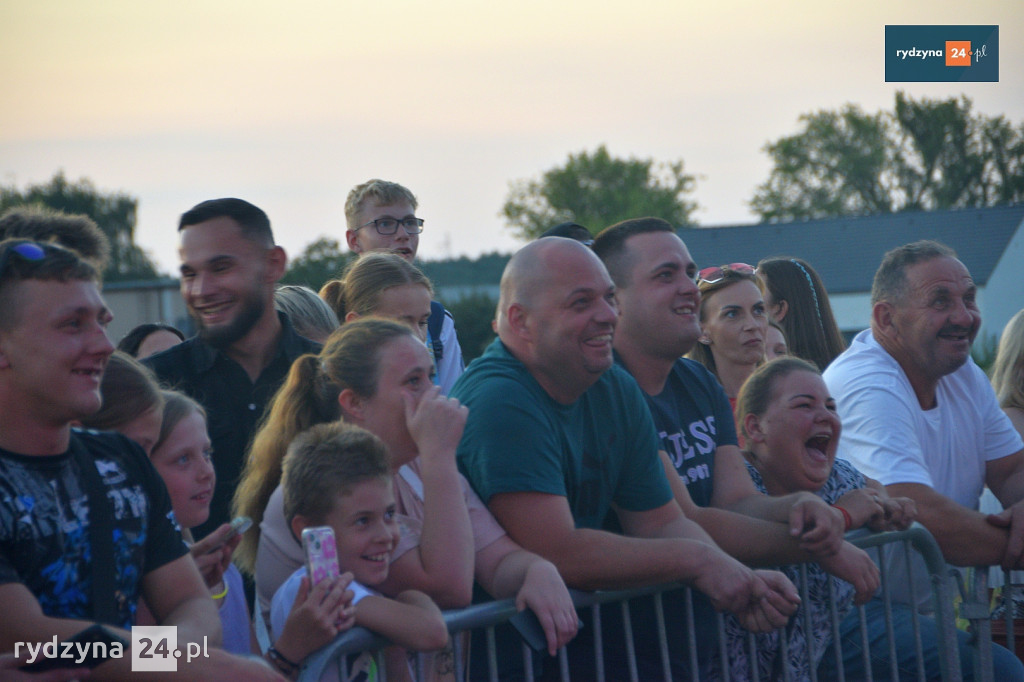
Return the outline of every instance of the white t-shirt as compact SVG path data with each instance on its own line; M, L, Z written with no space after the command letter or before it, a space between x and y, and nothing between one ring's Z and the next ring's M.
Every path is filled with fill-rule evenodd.
M453 318L446 310L439 336L443 348L442 357L436 368L437 376L437 382L444 395L448 395L455 382L464 370L462 351L457 336Z
M849 460L864 474L885 484L913 483L926 485L963 506L976 510L984 484L986 462L1016 453L1024 447L1021 438L998 405L993 389L984 373L971 359L954 372L941 378L936 389L936 407L922 410L907 376L896 360L877 343L869 329L857 335L848 349L831 363L823 375L831 395L835 398L842 425L842 434L837 456ZM915 575L919 604L928 607L929 585L922 567ZM897 579L889 584L906 586L906 581Z
M275 593L271 602L270 615L270 622L272 637L275 640L281 636L289 614L297 597L302 578L307 574L304 566L293 572ZM352 605L356 604L364 597L378 594L353 580L349 585L348 589L352 590L354 594Z
M298 593L302 578L306 575L306 567L301 567L291 574L274 594L270 609L270 621L272 638L275 642L281 635ZM370 672L376 669L372 654L365 652L354 656L348 661L350 668L350 679L364 679L377 680L376 674ZM370 590L353 580L348 587L354 594L352 605L356 604L366 596L379 595L376 591ZM337 666L328 665L320 678L320 682L341 682ZM360 670L368 672L365 677L351 677L352 673Z
M265 620L269 619L271 600L284 582L297 568L304 567L305 557L302 546L292 533L283 511L283 488L279 485L270 496L260 526L261 534L258 546L254 577L257 605ZM392 554L392 562L419 545L421 523L416 519L409 518L400 512L398 518L401 533L399 542Z
M991 385L982 370L970 359L958 370L940 379L936 391L937 406L928 410L921 409L907 376L894 358L879 345L868 329L856 336L850 348L833 361L823 376L836 403L843 427L838 456L849 460L864 474L885 484L916 483L927 485L965 507L976 509L984 484L986 462L1016 453L1024 444L998 403Z

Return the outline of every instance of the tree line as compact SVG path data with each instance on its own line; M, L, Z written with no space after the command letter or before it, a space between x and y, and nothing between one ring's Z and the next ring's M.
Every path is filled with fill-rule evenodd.
M974 112L970 98L916 99L897 91L893 108L869 114L856 104L800 115L797 132L766 144L763 150L773 162L768 178L757 187L748 205L763 223L914 211L1006 205L1024 200L1024 123ZM570 153L566 162L534 178L513 180L500 213L509 229L526 241L560 222L572 221L583 225L594 233L621 220L639 216L659 216L678 226L695 226L693 215L699 205L692 197L699 177L685 171L683 161L615 157L602 144L593 151ZM71 182L59 170L50 181L23 189L0 184L0 213L15 206L36 205L93 218L110 240L111 256L104 278L108 281L147 280L162 276L148 254L135 243L137 200L125 193L100 191L87 178ZM342 272L350 257L337 239L323 236L314 241L293 259L283 281L317 287ZM472 259L464 257L420 264L437 287L497 281L508 256L495 253ZM491 337L490 322L495 301L478 295L447 303L457 309L460 335L473 336L463 347L472 358Z

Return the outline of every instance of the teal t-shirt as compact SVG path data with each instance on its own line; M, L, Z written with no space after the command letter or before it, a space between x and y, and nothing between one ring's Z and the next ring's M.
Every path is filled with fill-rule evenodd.
M613 366L571 406L554 401L498 339L462 375L450 394L469 408L467 424L457 452L458 466L485 503L495 494L514 492L538 492L566 496L577 528L601 529L612 503L629 511L644 511L660 507L674 499L658 455L659 444L653 421L640 389L630 375L620 367Z

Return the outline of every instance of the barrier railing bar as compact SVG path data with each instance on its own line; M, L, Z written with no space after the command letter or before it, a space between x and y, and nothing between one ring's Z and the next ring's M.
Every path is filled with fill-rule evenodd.
M654 601L659 651L661 657L663 676L665 682L671 682L671 670L669 656L667 634L662 593L654 594Z
M631 621L628 600L622 600L620 608L623 621L624 634L627 657L628 670L631 682L639 682L639 677L637 667L635 644L633 638L632 619Z
M930 575L938 629L940 665L943 680L957 682L961 680L957 643L948 582L944 573L946 565L932 536L919 524L905 531L875 534L867 533L851 534L848 539L861 548L876 548L902 541L909 543L923 559ZM361 628L353 628L307 658L301 670L300 680L318 680L328 663L332 662L346 669L346 654L363 651L376 651L389 644L388 640ZM592 607L597 679L602 682L605 677L602 641L600 604L621 602L627 615L626 600L686 587L679 584L659 584L630 590L593 592L570 591L577 609ZM445 624L452 633L489 626L488 656L497 659L493 636L493 625L506 621L517 612L512 598L475 605L444 613ZM656 606L661 650L663 671L670 675L664 609L659 597ZM718 613L719 659L726 676L730 669L722 616ZM865 670L870 679L871 669L864 608L859 606L861 637L864 645ZM691 590L684 591L685 618L689 633L696 632ZM692 678L697 680L699 670L696 637L687 637ZM787 632L780 635L781 667L787 677L791 674L788 658ZM979 641L989 642L991 635L988 618L978 620ZM458 679L467 679L462 655L456 653L454 666ZM631 633L628 639L631 676L636 679L635 651ZM1012 587L1008 596L1008 643L1012 644ZM569 681L567 659L564 649L558 653L563 680ZM989 657L988 678L983 675L976 679L991 679L991 651L982 646L980 658ZM921 659L920 629L915 619L915 643L917 658ZM891 652L893 647L891 614L887 608L887 625ZM749 660L752 675L757 675L756 656L752 652ZM813 656L813 642L805 619L809 655ZM837 646L837 669L842 680L841 647ZM832 613L833 635L838 632L839 623L838 614ZM528 650L524 652L524 663L533 658ZM488 660L489 667L496 673L496 661ZM526 664L527 676L532 675L531 665ZM378 668L386 675L382 661ZM630 620L626 617L626 627L631 629Z

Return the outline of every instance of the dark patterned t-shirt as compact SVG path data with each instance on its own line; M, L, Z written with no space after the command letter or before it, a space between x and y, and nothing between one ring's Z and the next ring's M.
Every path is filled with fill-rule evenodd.
M93 565L113 566L116 579L114 599L118 620L108 624L126 627L133 625L143 575L187 553L172 511L166 487L142 450L135 443L118 434L73 429L68 452L50 456L26 456L0 449L0 583L21 582L36 596L46 616L96 620L92 591ZM95 557L90 543L90 496L104 495L110 505L114 528L110 528L114 557ZM83 467L95 467L104 490L91 490Z

